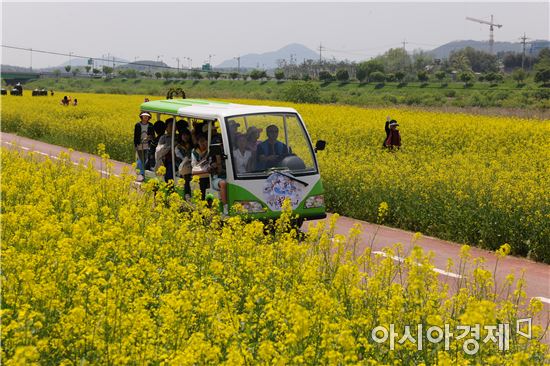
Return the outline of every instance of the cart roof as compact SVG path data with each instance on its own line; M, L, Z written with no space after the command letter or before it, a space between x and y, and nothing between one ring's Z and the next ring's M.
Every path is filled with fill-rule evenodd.
M238 115L261 113L272 113L279 112L296 113L295 109L291 108L283 107L259 106L239 104L225 102L196 99L169 99L167 100L159 100L142 103L140 107L141 111L146 111L152 113L159 113L184 116L188 116L196 118L207 119L216 119L218 116L223 117Z

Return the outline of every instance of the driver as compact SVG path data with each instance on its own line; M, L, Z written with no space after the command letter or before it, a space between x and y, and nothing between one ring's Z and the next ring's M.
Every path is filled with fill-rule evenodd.
M278 127L275 125L269 125L266 129L267 139L258 145L256 152L258 163L258 169L263 170L278 166L282 159L289 154L288 146L277 140L279 131Z

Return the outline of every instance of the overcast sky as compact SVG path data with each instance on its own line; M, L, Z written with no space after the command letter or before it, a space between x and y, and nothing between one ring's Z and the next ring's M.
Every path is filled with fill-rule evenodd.
M162 60L172 66L176 66L176 57L187 67L191 57L193 66L197 67L212 55L212 65L239 55L272 51L291 43L300 43L318 52L319 42L326 48L322 55L340 59L363 60L384 52L391 47L400 47L405 39L408 51L417 48L430 49L453 40L487 40L489 36L488 26L465 20L466 16L489 20L492 13L496 23L503 24L503 28L495 30L495 41L517 41L525 33L530 39L550 39L549 6L547 1L526 3L500 2L477 3L472 1L456 3L444 2L366 2L344 3L311 2L303 3L251 3L194 3L110 2L88 3L75 1L62 3L2 2L2 45L97 57L108 54L129 60ZM30 52L2 48L2 63L30 67ZM56 66L68 60L68 56L52 56L33 52L32 63L33 68Z

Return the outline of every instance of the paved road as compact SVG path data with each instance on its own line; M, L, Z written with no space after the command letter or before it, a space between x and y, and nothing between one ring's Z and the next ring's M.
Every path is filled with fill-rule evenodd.
M509 273L514 272L517 278L524 269L527 286L526 291L527 299L538 297L544 304L543 314L537 322L542 322L546 328L550 315L550 265L534 262L527 259L508 256L500 260L496 273L497 283L502 284ZM340 234L347 234L352 227L357 224L361 225L362 231L357 249L361 253L368 247L372 247L374 252L383 255L383 249L396 243L402 243L405 249L410 248L414 233L385 226L380 226L363 221L345 217L339 217L336 232ZM458 271L460 244L446 241L431 237L422 236L415 244L422 247L426 251L433 251L434 255L433 262L441 280L449 284L451 289L457 285L459 278ZM6 133L0 133L0 139L3 147L20 149L26 151L34 151L38 153L55 159L59 153L68 151L69 149ZM472 257L481 257L485 258L487 268L493 270L497 258L492 252L476 248L471 248ZM96 169L101 170L100 159L94 155L78 152L72 152L71 157L76 165L81 158L87 162L91 159L95 160ZM121 173L123 169L129 167L129 164L112 160L113 168L112 173L116 175ZM446 270L448 257L452 259L454 263L453 269ZM546 341L550 343L550 332L547 332ZM308 225L307 221L304 225L305 230ZM393 260L402 260L398 256Z

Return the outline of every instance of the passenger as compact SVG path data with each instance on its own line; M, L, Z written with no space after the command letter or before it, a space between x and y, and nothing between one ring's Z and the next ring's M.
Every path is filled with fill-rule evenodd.
M191 158L191 162L193 174L199 176L199 185L201 192L201 197L204 201L206 193L206 189L209 188L208 158L208 143L207 136L203 134L200 134L197 136L198 146L192 150Z
M386 136L383 142L383 145L381 146L385 147L385 143L389 135L390 131L390 129L389 124L393 121L390 116L387 116L385 124L385 130Z
M184 129L187 130L188 130L189 125L188 122L182 119L181 119L176 122L176 129L179 135L180 134L181 134Z
M389 125L390 129L390 131L388 137L385 142L385 147L389 148L387 149L393 150L394 146L398 151L400 149L401 143L401 139L400 134L397 128L400 125L394 120L392 120Z
M271 125L266 128L267 139L258 145L257 152L258 168L261 170L272 168L277 166L285 156L289 155L289 149L285 144L277 140L279 131L278 127L275 125Z
M203 124L198 122L199 121L193 121L192 126L193 124L192 135L192 140L193 146L194 148L198 147L198 139L199 135L203 134L202 130L203 128Z
M240 126L241 125L234 120L228 120L227 126L229 139L232 144L236 145L236 136L241 134L237 131Z
M164 177L165 181L167 182L174 179L174 174L172 167L172 153L171 148L172 144L172 140L173 118L168 118L165 123L166 127L165 130L165 134L160 137L156 151L155 155L156 163L156 167L163 165L166 169L166 173Z
M185 129L180 132L177 146L176 147L175 154L178 160L178 172L180 176L184 179L184 194L186 198L191 195L191 191L190 184L192 177L192 170L191 159L192 147L191 132L187 129Z
M67 96L63 96L65 97L61 100L61 104L65 106L68 106L69 104L69 100Z
M247 140L245 135L238 135L237 138L237 148L233 152L235 167L237 174L245 173L252 170L251 163L253 162L252 157L252 153L247 147Z
M254 162L257 161L257 155L256 157L257 148L260 143L258 140L262 131L263 130L256 127L252 126L247 129L246 135L247 146L247 150L251 151L252 155L251 159L253 163Z
M154 128L155 136L152 140L150 144L149 155L149 163L147 167L146 165L146 170L152 170L156 171L155 166L156 166L155 151L159 141L160 137L164 134L165 130L165 125L163 121L159 120L154 123Z
M77 106L78 104L77 98L75 98L73 102L73 106Z
M225 159L222 157L223 153L223 141L220 144L220 153L213 155L212 158L213 160L209 168L209 171L212 175L212 188L220 192L220 199L225 206L227 203L226 178L226 172Z
M139 114L140 122L136 123L134 129L134 142L135 150L137 154L137 166L140 171L140 173L137 178L138 181L143 181L145 173L145 167L147 164L148 153L149 149L149 145L154 136L154 130L153 125L149 122L151 115L147 112L143 112Z

